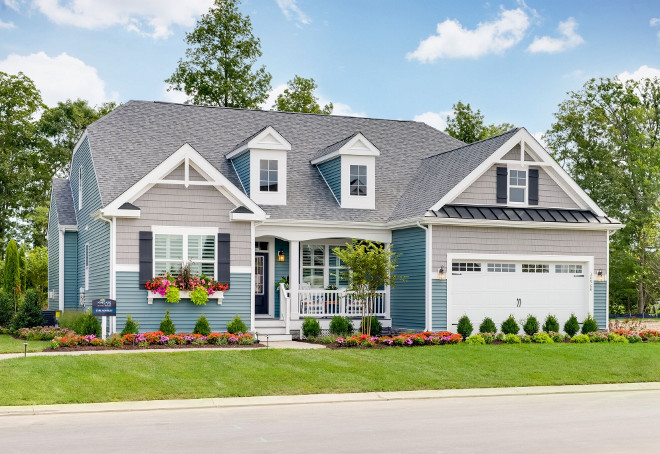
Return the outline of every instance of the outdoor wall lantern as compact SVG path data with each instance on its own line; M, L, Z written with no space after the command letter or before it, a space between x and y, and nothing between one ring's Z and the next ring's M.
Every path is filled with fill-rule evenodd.
M597 275L597 281L602 282L604 279L603 275L603 271L602 270L598 270Z
M446 280L446 274L445 270L443 266L441 266L438 271L438 278L441 280Z
M285 262L286 260L286 258L283 250L279 250L278 253L278 262Z

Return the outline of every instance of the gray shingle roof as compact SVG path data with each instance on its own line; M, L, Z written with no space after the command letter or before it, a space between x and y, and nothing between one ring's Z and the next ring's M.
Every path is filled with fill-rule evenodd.
M325 148L320 150L315 154L311 160L314 160L329 154L335 151L340 149L342 147L357 135L360 133L356 132L351 135Z
M389 219L391 220L404 219L409 217L422 216L436 203L517 132L521 128L515 128L505 133L477 142L459 147L422 160L410 182Z
M249 136L243 140L234 147L235 148L231 150L226 154L230 153L235 150L240 148L247 144L247 143L258 135L263 131L268 128L268 125L263 127L253 134Z
M265 206L261 207L273 218L377 222L389 220L402 195L418 171L420 160L465 144L423 123L391 120L196 106L158 102L130 101L88 127L89 142L97 174L106 176L99 179L102 202L105 206L134 184L184 144L188 143L240 189L241 185L234 170L224 156L247 138L267 126L272 126L291 143L292 149L288 153L288 190L286 206ZM343 209L338 206L330 190L310 161L319 151L352 135L359 130L382 152L376 163L376 210ZM418 214L422 215L436 200Z
M61 178L53 178L52 185L53 197L56 203L59 225L77 225L77 223L69 179Z

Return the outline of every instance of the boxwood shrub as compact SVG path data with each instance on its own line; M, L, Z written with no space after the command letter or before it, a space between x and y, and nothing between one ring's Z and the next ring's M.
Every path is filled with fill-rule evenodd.
M318 321L314 318L310 317L306 317L303 323L302 327L303 335L307 338L315 338L319 336L321 331L320 325Z
M532 315L530 314L526 320L523 326L523 329L525 333L529 336L533 335L539 331L539 323L537 319Z
M503 323L502 321L501 330L504 334L513 334L517 335L520 329L518 324L515 319L513 315L510 315Z
M553 332L559 332L560 329L558 320L557 319L554 315L549 314L546 318L542 328L546 333Z
M580 329L578 320L575 314L571 314L571 315L564 325L564 331L572 338L579 330Z
M473 327L467 315L463 315L458 321L457 332L462 335L464 339L469 338L473 330Z
M479 327L480 334L481 333L495 333L497 332L497 328L495 324L491 318L487 317L486 316L482 322Z
M598 327L596 320L589 314L585 319L583 322L581 332L583 334L588 334L593 332L597 332L599 328Z

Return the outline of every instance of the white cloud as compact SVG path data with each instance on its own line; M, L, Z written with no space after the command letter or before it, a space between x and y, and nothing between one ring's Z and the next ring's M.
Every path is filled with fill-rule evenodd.
M19 4L20 0L4 0L4 4L11 9L16 10L14 11L19 11L20 7Z
M622 81L631 80L639 80L647 78L651 79L658 78L660 79L660 69L650 67L646 65L642 65L641 67L631 73L632 72L625 71L616 76Z
M497 20L490 22L482 22L477 25L476 29L472 30L465 29L457 20L448 19L437 25L436 34L429 37L421 42L416 50L407 54L406 58L410 60L414 59L424 63L431 63L439 59L448 58L477 58L489 54L499 54L515 45L521 41L530 25L530 17L521 7L513 10L502 10Z
M1 20L0 21L0 29L12 29L16 28L15 24L12 22L5 22Z
M311 19L299 8L297 4L297 0L277 0L277 4L282 11L286 18L290 20L292 19L302 24L307 24L311 23Z
M206 12L213 3L213 0L115 0L109 1L87 0L32 0L33 6L53 22L60 25L73 26L88 29L101 29L116 26L122 26L128 30L156 38L164 38L172 34L171 27L175 25L189 27L194 24L199 15Z
M441 131L444 131L447 125L446 118L454 113L451 109L446 111L434 112L427 112L414 116L413 120L415 121L422 122Z
M36 86L41 92L44 103L49 106L54 106L57 102L80 98L88 101L92 105L98 105L104 102L118 99L116 94L110 97L106 94L105 83L99 76L95 68L86 64L82 61L65 53L52 58L42 51L34 54L23 56L15 54L11 54L4 59L0 61L0 71L15 74L22 72L33 80Z
M537 53L541 52L546 53L556 53L565 51L576 47L584 42L584 40L577 32L578 23L574 18L570 17L568 19L559 23L558 30L561 37L555 38L549 36L535 37L533 41L528 48L528 52Z
M339 102L333 102L333 110L332 115L350 116L359 117L366 117L365 112L358 112L353 110L350 105ZM284 92L288 85L286 84L280 84L272 88L266 101L259 106L260 109L265 110L271 110L278 96ZM318 94L318 104L322 107L331 102L328 98L321 94Z
M163 97L165 101L170 102L183 104L188 100L188 96L184 92L180 91L171 90L167 91L169 84L164 84L163 91Z
M366 117L366 112L361 112L356 111L349 105L344 103L338 102L333 102L333 110L331 115L345 116L358 117ZM323 106L330 101L320 100L319 105Z
M532 133L532 136L545 148L547 148L547 143L545 139L545 133L539 131L539 132Z
M652 18L650 21L650 25L651 27L660 26L660 18ZM660 40L660 30L657 35Z
M286 88L287 88L287 84L281 84L271 88L268 97L265 102L258 107L263 110L271 110L278 96L283 93Z

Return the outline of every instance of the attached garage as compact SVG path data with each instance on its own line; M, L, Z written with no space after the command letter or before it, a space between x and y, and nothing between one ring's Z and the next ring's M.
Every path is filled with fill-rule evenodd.
M593 257L588 256L506 255L480 255L448 254L447 287L447 318L450 330L455 331L459 318L465 314L469 317L476 329L485 317L491 317L498 327L511 314L519 321L526 319L529 314L534 315L542 324L548 314L556 315L561 326L574 313L581 322L588 314L594 314L593 293Z

